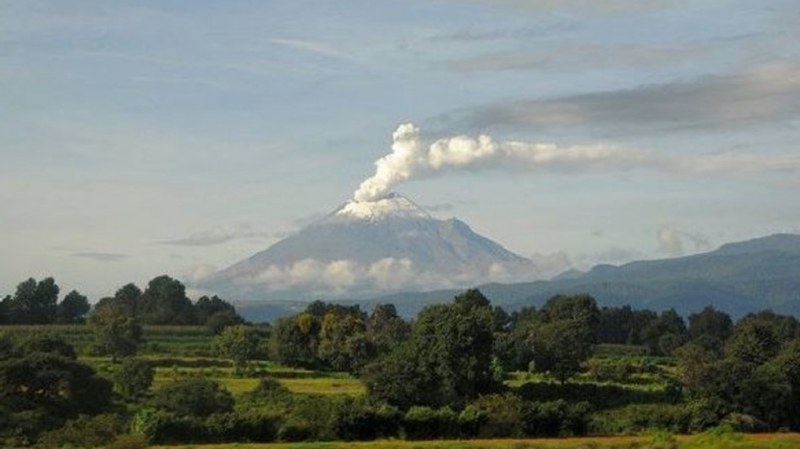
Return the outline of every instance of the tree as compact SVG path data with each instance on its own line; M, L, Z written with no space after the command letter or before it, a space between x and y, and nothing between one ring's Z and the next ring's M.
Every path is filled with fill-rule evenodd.
M710 337L721 343L728 339L732 333L733 325L732 321L729 315L723 312L717 310L712 306L707 306L700 312L689 315L689 336L693 341L702 337Z
M31 441L36 439L40 433L61 426L65 420L76 417L80 414L95 414L103 411L111 404L111 384L95 374L94 369L74 358L74 349L61 340L50 337L32 339L17 347L0 337L0 418L4 420L0 428L0 446L6 437L25 438Z
M367 332L369 339L374 347L377 354L386 354L407 340L410 334L410 325L399 316L395 307L393 304L380 304L375 306L371 315L367 323Z
M201 378L191 378L177 381L163 386L154 392L153 403L158 408L174 413L179 416L206 417L212 414L229 412L233 409L234 399L228 391L220 387L218 383L209 379Z
M687 335L687 331L685 323L682 317L673 309L669 309L661 312L657 319L649 323L641 332L641 339L643 344L647 346L649 351L654 354L667 355L671 350L676 348L685 341ZM665 338L668 334L670 336Z
M320 341L318 351L319 357L334 370L356 373L372 358L373 348L366 335L366 327L362 314L349 314L338 315L333 312L329 312L323 318L320 331Z
M83 322L86 314L90 311L90 306L87 297L74 290L66 295L58 305L57 314L57 322L63 324L74 324Z
M194 306L194 313L195 323L199 325L204 325L211 328L215 333L219 333L225 326L230 325L243 324L244 320L237 314L235 308L229 303L215 295L210 298L205 296L198 299Z
M572 319L561 319L539 325L535 330L533 336L533 355L534 367L536 371L552 373L562 384L580 370L581 364L591 356L593 348L593 337L591 328L581 321Z
M194 323L193 306L190 300L186 297L184 284L166 275L162 275L151 280L139 301L138 314L142 323L158 325L169 324L187 325Z
M122 395L129 399L136 399L146 394L152 384L154 377L154 368L144 361L131 358L126 358L120 365L116 371L114 377L115 384Z
M774 332L773 328L766 323L758 320L750 320L744 319L737 324L732 336L725 346L725 354L729 357L748 363L761 364L777 354L780 349L780 343Z
M422 310L413 326L411 339L386 356L367 367L364 378L370 395L400 407L406 407L412 404L435 406L462 404L469 400L491 391L495 386L491 368L493 339L492 310L488 301L482 301L478 291L458 295L453 304L429 306Z
M274 324L270 339L270 351L274 360L286 365L294 367L314 368L320 364L316 354L318 343L319 326L313 315L305 312L295 316L280 318Z
M15 324L49 324L55 322L59 289L52 277L38 282L31 278L19 284L13 297L4 300L8 321Z
M594 298L588 295L582 294L573 296L557 295L549 299L542 308L539 314L541 320L546 322L565 321L572 321L579 322L588 327L592 333L596 333L596 329L599 323L600 313Z
M256 330L249 326L241 325L237 325L224 328L220 334L214 340L214 345L220 354L232 360L237 370L238 371L245 367L248 361L255 357L259 351L259 347L262 342Z
M136 318L129 315L125 307L110 304L104 307L97 308L90 317L89 322L94 334L95 344L100 353L112 356L112 362L116 363L118 357L130 356L135 354L142 335L142 329Z

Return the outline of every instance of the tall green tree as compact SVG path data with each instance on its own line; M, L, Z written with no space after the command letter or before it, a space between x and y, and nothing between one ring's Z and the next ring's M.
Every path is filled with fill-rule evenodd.
M493 323L491 305L476 289L457 296L452 304L429 306L422 310L413 326L411 339L381 359L368 366L363 376L370 395L400 407L406 407L413 404L433 406L458 405L491 391L495 386L491 368L493 340Z
M194 323L193 306L191 302L186 296L185 287L181 282L163 274L151 280L142 295L139 302L138 314L143 324L151 324L156 325L171 324L188 325Z
M144 396L152 385L154 377L154 370L151 365L144 361L133 358L126 358L119 366L114 374L114 381L117 388L124 397L132 400Z
M142 329L137 319L129 315L127 310L121 306L110 305L96 309L89 319L89 324L93 330L95 345L99 352L111 356L115 364L119 357L131 356L135 354L142 337Z
M253 327L242 325L237 325L224 328L221 332L214 340L214 346L221 355L233 361L235 368L239 371L247 365L248 361L256 357L260 352L260 347L263 343L257 331Z
M14 296L4 302L9 323L22 324L49 324L55 322L57 311L57 304L59 293L59 289L53 278L46 278L38 282L32 277L18 285Z
M57 312L57 322L64 324L74 324L84 322L86 314L90 311L90 305L86 296L83 295L74 290L73 290L67 294L58 305Z
M406 341L409 337L411 329L409 324L398 315L396 308L393 304L378 304L373 310L367 323L367 332L369 339L374 347L377 354L385 354Z

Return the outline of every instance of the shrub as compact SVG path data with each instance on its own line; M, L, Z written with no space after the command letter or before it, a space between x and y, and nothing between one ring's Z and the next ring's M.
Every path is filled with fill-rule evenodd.
M231 411L234 404L233 398L229 392L220 387L217 382L202 378L192 378L177 381L164 386L155 392L152 403L158 408L183 416L205 417L215 413L223 413Z
M114 441L109 444L105 446L105 449L146 449L148 445L147 439L140 435L122 435L117 437Z
M570 403L562 400L547 402L535 402L526 404L523 408L523 431L526 435L539 437L544 436L564 436L585 435L588 431L590 413L592 409L591 405L587 402Z
M500 395L496 394L492 394L480 398L471 404L486 415L479 428L478 436L483 437L518 437L523 435L523 418L522 414L523 406L523 402L518 397L511 394Z
M370 404L362 398L355 399L347 398L338 403L334 411L335 418L334 427L337 438L345 440L371 440L381 437L389 437L398 435L400 414L397 409L387 406L377 406Z
M150 365L143 361L132 359L125 359L122 363L114 376L115 383L121 394L127 398L132 399L143 396L149 389L153 381L154 375L154 370Z
M457 437L460 433L460 427L459 416L448 407L438 409L434 409L427 407L416 406L410 408L403 418L403 427L406 439L416 440L438 438Z
M71 446L88 448L105 446L115 440L118 435L123 432L123 421L116 415L105 414L92 417L83 415L76 419L68 421L60 428L46 433L39 439L39 443L45 447L52 447Z

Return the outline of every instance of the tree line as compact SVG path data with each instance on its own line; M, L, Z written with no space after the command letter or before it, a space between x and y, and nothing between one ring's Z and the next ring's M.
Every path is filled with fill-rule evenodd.
M151 390L154 362L132 358L141 335L140 321L163 322L168 313L184 313L181 323L196 323L204 307L206 319L231 309L222 305L214 312L212 299L187 306L181 283L167 277L152 280L144 292L130 284L98 303L87 319L103 352L120 359L110 374L99 374L76 358L73 348L56 337L37 336L23 342L0 337L0 422L6 424L0 438L15 444L84 445L88 436L108 444L106 429L116 429L114 435L130 433L149 443L187 443L252 441L348 440L399 437L410 439L602 434L660 429L682 432L700 431L723 423L747 430L800 429L800 325L796 318L765 311L734 321L726 314L709 306L685 320L673 310L658 312L602 307L589 295L554 296L540 308L531 307L508 313L477 290L467 290L448 303L427 306L410 322L397 315L394 305L380 305L368 313L357 307L316 301L297 314L277 320L271 327L256 327L233 320L222 326L213 344L221 357L228 359L242 373L253 359L269 359L289 366L350 372L364 383L367 395L357 398L331 398L293 394L272 378L263 378L255 390L236 399L212 379L188 378ZM673 367L663 391L639 391L612 384L634 369L648 369L646 365L622 358L589 360L600 343L634 344ZM532 372L552 381L529 382L513 387L506 382L510 372ZM577 375L603 381L595 384L576 380ZM158 297L159 308L147 303Z
M206 325L217 331L227 325L242 323L242 319L231 304L216 296L203 296L193 303L186 295L186 288L181 282L166 275L162 275L151 279L144 291L132 283L127 284L117 290L113 296L105 297L98 300L94 307L95 312L105 309L114 310L120 314L136 320L141 325ZM74 290L69 292L59 301L60 289L53 278L49 277L39 281L31 278L18 284L14 294L5 296L0 302L0 324L80 324L85 322L92 308L87 297Z

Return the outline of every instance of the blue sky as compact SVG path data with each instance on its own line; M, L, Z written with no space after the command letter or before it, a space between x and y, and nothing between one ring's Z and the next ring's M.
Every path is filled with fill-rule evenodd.
M227 266L262 249L347 200L362 181L373 174L375 160L389 152L392 131L401 123L414 122L426 138L487 134L498 141L613 146L692 163L711 157L704 170L660 170L634 166L617 170L462 170L398 185L396 189L443 218L455 216L521 255L564 253L578 267L692 253L730 241L800 229L800 5L791 1L492 0L358 1L19 1L0 1L0 295L27 277L54 276L64 290L76 288L97 299L131 280L141 284L163 272L190 280L191 274Z

